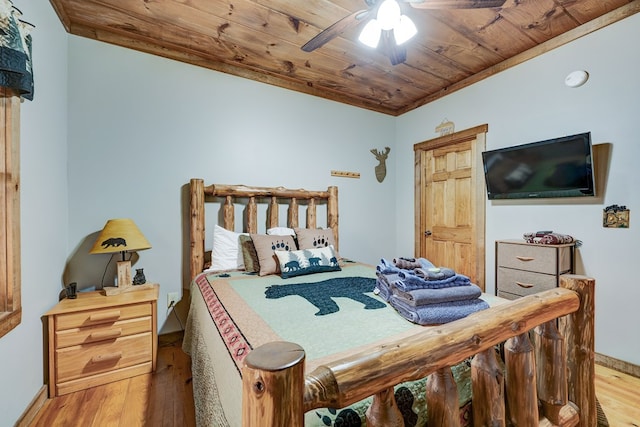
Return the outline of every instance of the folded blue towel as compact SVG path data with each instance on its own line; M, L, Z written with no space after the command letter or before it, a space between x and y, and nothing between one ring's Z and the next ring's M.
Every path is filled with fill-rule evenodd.
M470 279L466 276L459 274L453 276L442 280L426 280L415 275L406 273L402 271L398 273L399 279L392 284L400 290L406 292L417 289L437 289L456 286L467 286L471 284Z
M411 306L420 306L428 304L433 304L474 299L480 297L482 292L480 288L474 284L467 286L458 286L435 289L417 289L405 292L394 287L393 292L399 298Z
M392 283L398 279L398 275L394 273L387 274L383 274L378 271L376 273L377 277L376 282L376 287L379 291L378 295L388 302L392 293Z
M415 274L413 269L408 270L402 269L398 267L392 262L387 261L386 259L382 258L380 262L376 267L377 271L378 271L384 274L392 273L396 273L403 272L409 274ZM434 266L431 262L424 258L419 258L415 260L421 265L421 268L425 269L434 268Z
M414 323L422 325L434 325L446 323L463 318L475 312L489 308L489 306L487 302L478 298L470 300L424 305L419 307L414 307L407 304L395 295L392 295L389 303L404 318Z

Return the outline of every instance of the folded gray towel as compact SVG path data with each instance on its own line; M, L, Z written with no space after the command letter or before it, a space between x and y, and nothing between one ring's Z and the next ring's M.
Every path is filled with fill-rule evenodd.
M402 291L393 287L393 293L399 298L403 300L409 305L414 306L418 306L448 302L468 300L480 297L482 292L480 288L474 284L467 286L458 286L434 289L417 289L409 291Z
M489 308L488 302L478 298L470 300L425 305L418 307L414 307L407 304L395 295L392 295L389 303L404 318L414 323L422 325L434 325L443 324L463 318L475 312Z
M414 258L407 258L401 257L399 258L394 258L393 261L394 265L398 268L406 270L412 270L417 268L421 268L422 266L420 262Z
M417 276L422 278L426 280L443 280L455 276L456 273L453 269L441 267L439 268L435 267L426 269L424 268L416 268L414 271Z

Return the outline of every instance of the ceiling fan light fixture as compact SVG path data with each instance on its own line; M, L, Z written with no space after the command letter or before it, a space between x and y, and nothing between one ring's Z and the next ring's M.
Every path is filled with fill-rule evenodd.
M411 19L405 15L401 15L398 25L394 29L394 35L397 45L400 45L407 41L417 34L417 29L415 25Z
M378 45L381 35L381 28L380 24L377 19L371 19L365 26L361 32L359 36L359 41L367 46L375 49Z
M401 11L400 6L396 0L384 0L380 5L377 14L377 20L382 30L391 30L398 26L400 19Z

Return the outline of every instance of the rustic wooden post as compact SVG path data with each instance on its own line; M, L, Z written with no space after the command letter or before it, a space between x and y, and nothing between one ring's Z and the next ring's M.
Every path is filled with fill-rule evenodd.
M506 425L505 409L504 380L503 367L498 362L495 348L492 347L475 355L471 364L472 390L472 405L474 425L480 426L503 427Z
M521 427L538 427L539 423L538 405L536 387L536 372L534 352L527 333L523 333L507 340L504 347L505 354L506 378L507 415L511 424Z
M316 227L316 206L315 199L311 198L308 203L307 209L306 220L306 227L309 229L315 229Z
M242 427L286 426L291 427L303 427L304 423L303 397L304 393L304 366L305 354L303 349L297 344L286 342L270 342L251 351L245 359L245 364L242 370L243 393L242 402Z
M558 332L555 321L549 321L535 328L534 335L537 376L537 390L544 416L555 424L559 424L561 410L567 403L567 383L566 372L567 368L564 338Z
M299 220L298 203L296 198L292 197L289 205L288 212L288 218L287 222L289 228L295 228L299 226Z
M279 208L276 196L272 196L271 201L269 205L269 215L268 228L273 228L279 226Z
M339 218L338 211L338 186L329 186L328 189L329 197L327 200L327 226L333 230L336 251L340 250L339 249L339 245L338 222Z
M564 317L559 318L559 330L564 337L567 345L567 359L574 361L569 365L568 374L568 398L578 406L580 417L579 426L588 427L597 425L597 416L595 386L594 380L595 376L594 328L595 324L595 279L576 275L561 275L560 280L560 287L572 290L578 293L580 300L580 305L577 311Z
M374 395L372 403L366 411L366 423L367 427L404 427L404 420L395 400L394 389L395 388L391 387L381 392Z
M432 426L451 427L460 427L459 410L459 401L457 389L450 367L445 367L428 376L426 386L426 396L428 425Z
M190 275L192 279L201 272L204 264L204 243L205 239L204 220L204 181L201 179L191 179L190 182L190 244L191 248L190 265Z
M250 233L257 233L258 226L257 225L257 205L255 201L255 197L250 197L246 208L247 210L246 218L247 222L247 231Z
M225 202L223 206L223 227L228 230L233 231L235 228L235 214L234 209L233 200L232 196L225 196Z

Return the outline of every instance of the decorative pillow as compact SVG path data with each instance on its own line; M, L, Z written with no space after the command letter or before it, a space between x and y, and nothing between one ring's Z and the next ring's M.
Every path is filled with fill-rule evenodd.
M276 250L275 253L278 259L282 279L307 274L330 271L337 271L341 270L334 248L335 247L331 246L313 249L307 249L292 251L286 251Z
M275 227L267 229L266 233L269 235L288 235L295 236L295 231L293 228L283 227Z
M211 253L211 265L210 270L217 271L244 269L244 263L239 243L239 236L243 234L227 230L215 224L213 238L213 247Z
M274 251L289 251L297 249L294 240L292 236L287 236L250 234L258 257L259 267L258 275L262 276L279 273L279 266Z
M255 273L259 272L259 261L258 257L253 241L249 235L243 234L239 236L239 240L245 269L248 272Z
M332 246L335 248L335 241L333 231L331 228L321 228L315 229L299 228L295 228L297 239L299 249L311 249Z

